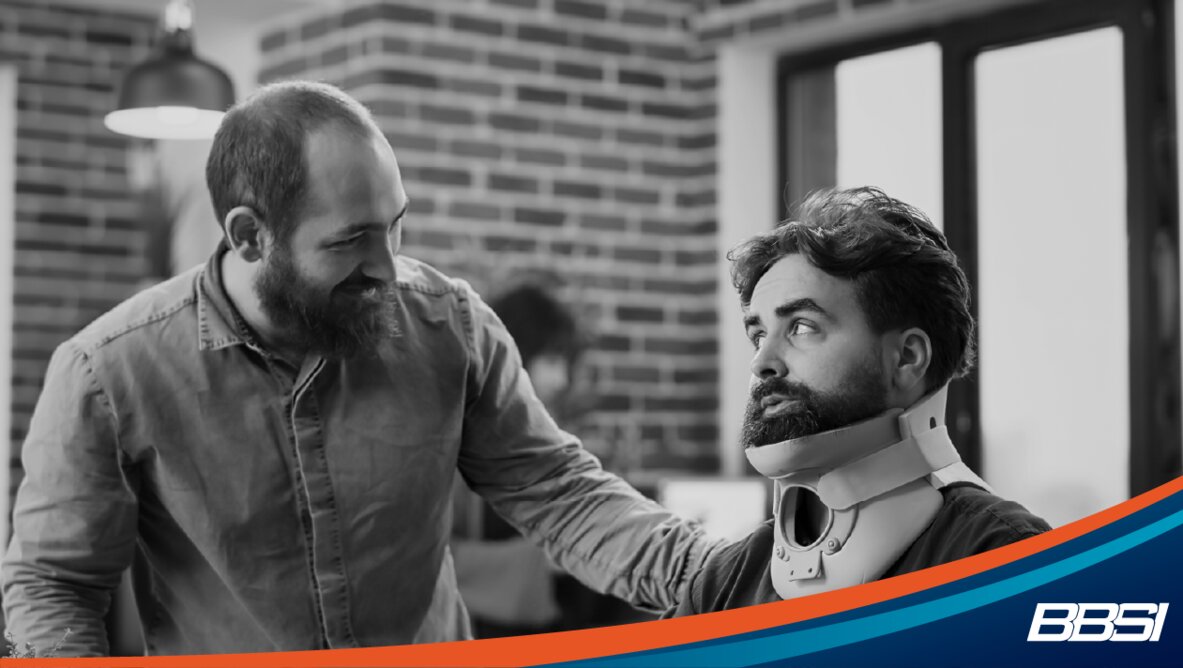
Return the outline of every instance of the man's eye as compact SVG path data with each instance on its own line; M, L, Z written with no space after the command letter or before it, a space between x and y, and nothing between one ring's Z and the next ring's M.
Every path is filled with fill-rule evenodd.
M803 335L817 333L818 329L813 324L803 321L796 321L792 326L790 332L790 336Z
M756 331L749 334L749 339L754 348L759 348L761 341L765 338L765 333L761 331Z
M346 239L335 242L330 247L337 248L343 248L348 247L354 245L362 239L363 235L357 235Z

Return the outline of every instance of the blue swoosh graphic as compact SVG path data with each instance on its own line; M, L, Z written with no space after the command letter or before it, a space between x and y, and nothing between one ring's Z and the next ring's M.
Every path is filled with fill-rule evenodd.
M1001 581L920 604L820 627L771 635L765 630L760 638L740 637L718 639L695 646L683 646L549 665L556 666L609 666L623 668L630 666L676 666L689 668L720 666L747 666L783 660L897 632L956 615L1022 593L1080 571L1151 540L1183 524L1183 511L1178 511L1153 523L1081 553Z

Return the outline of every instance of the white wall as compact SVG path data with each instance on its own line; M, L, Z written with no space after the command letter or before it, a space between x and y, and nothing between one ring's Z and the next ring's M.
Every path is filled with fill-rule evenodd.
M754 48L724 47L719 54L719 103L718 126L719 148L719 197L718 202L720 255L749 237L770 229L776 221L775 201L778 175L776 146L775 59L771 52ZM728 262L721 258L718 271L719 288L718 305L720 328L720 462L723 476L736 476L750 471L738 441L748 394L752 348L744 334L738 297L731 285Z
M15 224L15 165L17 72L15 66L0 66L0 453L4 453L0 460L0 545L6 545L9 529L9 490L11 482L9 460L17 452L13 452L10 435L12 394L13 299Z

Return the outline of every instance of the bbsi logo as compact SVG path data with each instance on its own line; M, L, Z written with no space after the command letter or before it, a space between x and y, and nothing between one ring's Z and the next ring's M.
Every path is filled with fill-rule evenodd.
M1154 642L1159 641L1170 603L1037 603L1027 640L1050 642L1075 641L1101 641Z

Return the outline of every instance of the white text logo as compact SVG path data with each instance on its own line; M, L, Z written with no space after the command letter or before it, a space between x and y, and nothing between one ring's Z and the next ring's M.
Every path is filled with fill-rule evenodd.
M1154 642L1159 641L1169 603L1037 603L1027 640L1049 642L1078 641L1099 641Z

